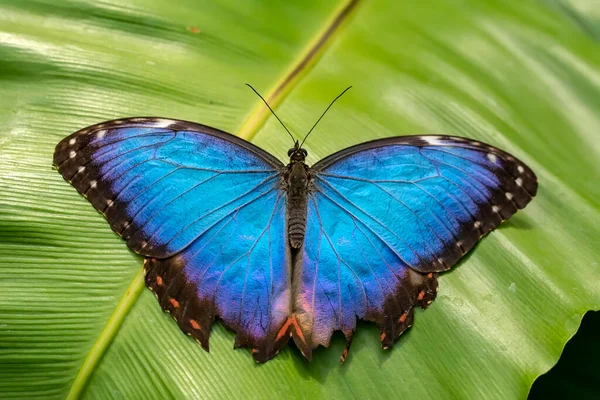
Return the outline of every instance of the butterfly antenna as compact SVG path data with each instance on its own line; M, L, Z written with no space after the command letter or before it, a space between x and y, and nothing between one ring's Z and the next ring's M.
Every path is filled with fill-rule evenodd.
M246 85L254 91L257 95L264 103L275 117L277 119L287 132L295 143L297 142L297 141L285 125L280 119L269 105L265 99L249 84L247 82Z
M302 142L301 141L300 147L302 147L302 146L310 134L320 121L327 112L335 102L337 100L353 86L350 86L347 88L334 99L322 114L310 130L306 135Z

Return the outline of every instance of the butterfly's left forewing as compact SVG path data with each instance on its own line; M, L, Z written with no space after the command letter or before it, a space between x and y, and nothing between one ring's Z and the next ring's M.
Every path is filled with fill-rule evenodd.
M236 345L251 347L255 358L262 362L274 356L288 339L279 334L289 315L290 293L290 257L287 243L285 213L286 192L281 189L282 164L266 152L236 137L209 127L184 121L150 118L132 118L100 124L79 131L60 142L55 150L55 163L62 175L106 217L114 230L124 238L131 249L145 257L146 283L156 294L163 308L172 313L183 331L192 335L207 349L211 326L216 316L220 316L227 326L237 331Z
M302 255L294 272L294 316L298 322L300 333L294 335L295 342L307 357L316 346L328 344L333 331L342 331L350 342L358 318L376 322L380 328L382 347L388 347L412 322L412 310L415 305L426 307L435 297L437 289L437 272L449 269L485 234L527 204L536 193L537 181L532 171L520 161L498 149L469 139L438 136L416 136L385 139L363 144L341 151L317 163L312 170L312 187L309 195L306 234Z

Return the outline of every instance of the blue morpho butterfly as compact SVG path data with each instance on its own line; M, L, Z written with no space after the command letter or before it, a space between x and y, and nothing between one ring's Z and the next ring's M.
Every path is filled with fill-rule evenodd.
M531 169L510 154L476 140L446 136L401 136L375 140L346 148L309 167L304 163L307 152L297 140L288 153L289 165L254 145L228 133L196 123L160 118L127 118L89 126L63 139L56 147L54 161L62 175L106 217L114 231L124 238L133 251L145 257L146 284L156 295L162 308L172 314L182 330L208 349L211 326L218 315L236 333L235 346L250 347L257 363L269 360L292 338L307 360L318 345L327 346L334 331L342 331L348 343L340 362L345 360L358 319L376 322L380 330L382 347L387 349L412 324L414 306L427 307L436 296L438 273L450 269L481 237L528 204L537 191L537 179Z

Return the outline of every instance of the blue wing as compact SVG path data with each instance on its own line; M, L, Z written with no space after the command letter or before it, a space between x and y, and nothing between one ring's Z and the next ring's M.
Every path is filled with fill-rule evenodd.
M163 308L173 314L182 329L193 336L207 349L210 329L216 315L220 316L227 326L237 331L236 345L252 347L256 360L263 361L272 357L286 343L276 335L289 315L290 258L286 237L285 207L286 195L280 188L281 171L284 167L277 159L260 149L236 137L212 128L188 122L153 118L132 118L95 125L77 132L60 142L55 150L55 163L62 175L100 211L105 215L112 228L125 239L132 250L146 257L145 265L147 285L155 292Z
M426 307L435 297L437 289L437 272L449 269L485 234L527 204L536 193L537 183L535 175L525 164L499 149L468 139L438 136L417 136L385 139L363 144L344 150L317 163L312 170L312 191L309 197L307 227L301 265L294 273L294 314L302 332L293 339L307 357L318 344L327 346L334 330L341 330L350 342L358 318L376 322L380 328L382 345L386 349L412 322L412 310L415 305Z

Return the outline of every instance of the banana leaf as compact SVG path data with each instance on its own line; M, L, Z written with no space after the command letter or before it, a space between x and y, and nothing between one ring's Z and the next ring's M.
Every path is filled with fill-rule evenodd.
M246 1L224 0L59 0L0 0L0 387L0 398L316 398L525 398L535 378L552 367L586 311L600 309L600 140L600 89L599 12L589 13L590 1L423 0L418 2L340 0ZM415 325L388 351L381 350L376 326L361 322L346 364L338 365L345 339L336 335L329 349L319 348L309 364L292 345L266 364L256 365L247 349L232 350L234 334L217 323L213 328L210 354L183 333L143 284L142 258L130 252L101 216L52 167L53 148L61 138L87 125L126 116L160 116L195 121L235 133L285 160L291 140L244 83L249 82L262 92L297 137L302 137L331 99L349 85L355 86L332 109L306 143L310 163L347 146L375 138L398 135L436 133L473 137L507 150L531 166L539 178L539 193L529 206L489 235L451 271L441 275L438 299L425 311L416 312Z

